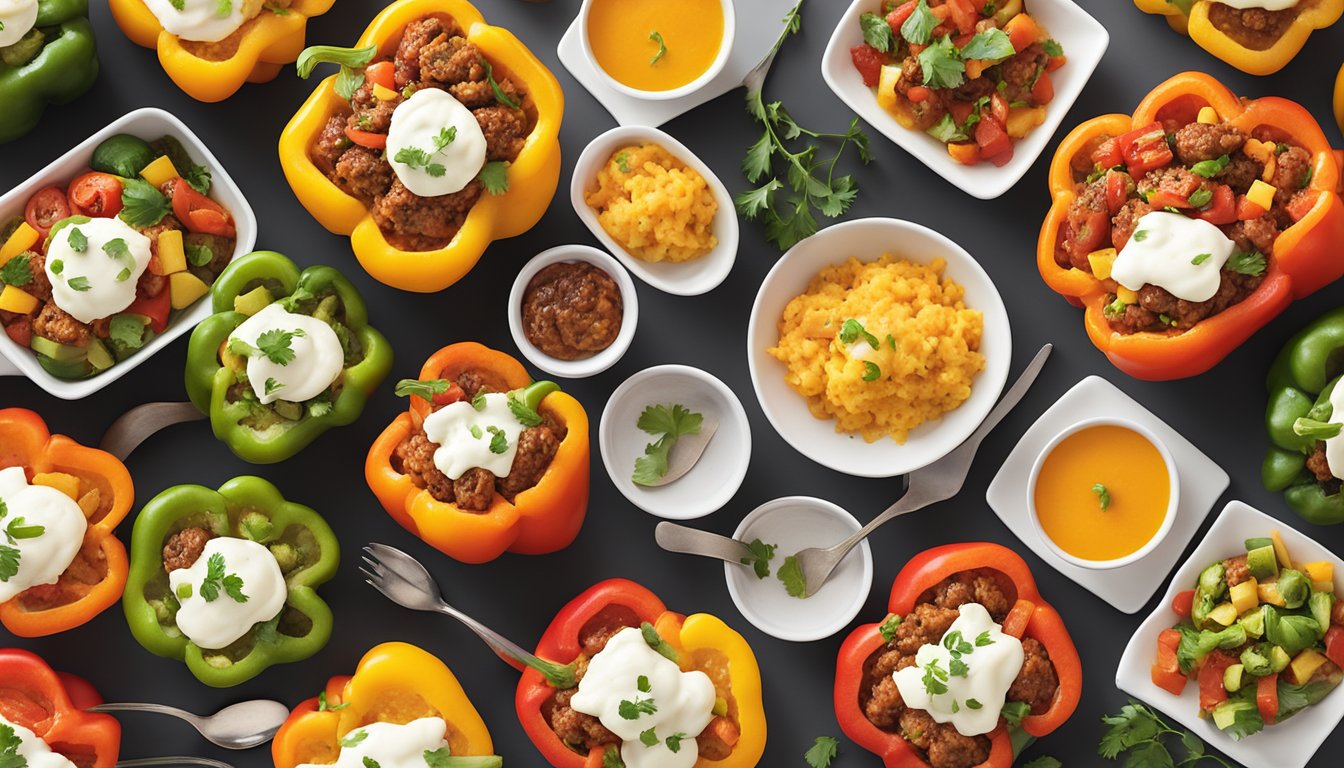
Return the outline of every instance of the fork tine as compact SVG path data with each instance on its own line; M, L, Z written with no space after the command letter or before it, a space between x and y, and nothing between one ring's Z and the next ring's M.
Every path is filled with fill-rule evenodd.
M379 585L384 582L384 578L380 575L360 567L358 571L366 577L366 582L382 591Z
M380 572L385 568L384 564L375 557L366 555L361 558L363 562L376 571Z

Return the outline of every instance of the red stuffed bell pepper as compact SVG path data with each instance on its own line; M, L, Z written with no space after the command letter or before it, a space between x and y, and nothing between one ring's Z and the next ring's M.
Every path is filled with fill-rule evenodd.
M844 642L839 652L833 703L840 727L849 738L882 758L886 768L926 768L931 763L956 764L947 757L958 751L964 768L1008 768L1013 762L1018 729L1029 737L1043 737L1058 728L1072 715L1080 700L1082 677L1079 655L1059 614L1041 598L1027 564L1011 550L993 543L962 543L929 549L910 560L893 583L887 620L857 628ZM924 644L948 643L943 634L957 617L957 609L965 603L981 603L1004 633L1023 640L1024 664L1007 693L1003 714L997 727L984 736L962 737L952 724L937 724L923 711L905 707L897 694L891 672ZM931 750L940 752L937 760L930 758ZM919 734L910 740L904 734Z
M120 727L118 721L106 714L86 713L85 709L102 703L102 699L88 682L75 676L55 672L38 656L21 649L0 649L0 719L24 741L35 737L56 753L64 756L80 768L113 768L117 760L120 743ZM40 752L42 745L34 745Z

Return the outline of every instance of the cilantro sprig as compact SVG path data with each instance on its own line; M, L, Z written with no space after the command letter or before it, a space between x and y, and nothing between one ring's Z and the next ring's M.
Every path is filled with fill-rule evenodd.
M270 329L259 335L254 346L238 338L229 339L229 350L236 354L246 357L257 355L263 356L279 366L286 366L295 359L296 355L292 345L293 338L306 336L302 329L298 328L291 331L280 329Z
M432 403L434 397L446 393L453 383L445 379L422 380L410 379L404 379L397 382L394 388L394 394L399 397L415 396Z
M748 555L739 559L742 564L752 566L757 579L764 579L770 575L770 562L774 556L777 545L767 544L757 538L746 544L749 551Z
M237 603L245 603L251 598L242 592L244 581L234 573L227 573L227 567L224 557L217 552L210 555L207 561L207 574L200 586L201 597L207 602L212 602L219 598L221 590Z
M703 419L703 415L691 411L679 404L647 406L637 420L637 427L648 434L659 436L656 441L648 444L645 449L645 455L636 459L632 481L637 485L652 486L668 473L668 457L671 449L682 436L699 433Z
M1091 490L1097 497L1100 510L1104 512L1108 509L1112 501L1109 491L1103 483L1098 482L1093 485Z
M404 147L398 150L393 157L393 161L407 166L413 169L421 169L429 176L437 178L445 175L446 169L444 165L434 161L434 157L442 152L456 140L457 129L454 125L440 128L438 133L432 138L430 150L414 147Z
M649 32L649 40L657 43L658 49L650 59L650 66L656 65L666 54L668 50L664 39L661 33L656 30Z
M341 67L335 83L335 91L341 98L349 100L365 81L364 69L378 52L376 44L359 49L331 46L311 46L302 51L296 61L296 68L300 78L307 79L319 63L334 63Z
M28 284L34 279L30 265L31 258L29 253L25 252L13 257L2 266L0 266L0 283L18 288Z
M811 768L829 768L838 751L838 739L828 736L816 737L813 744L804 755L804 759Z
M783 583L786 592L789 596L802 599L806 597L807 587L806 577L796 556L790 554L777 569L776 578Z
M1116 760L1123 756L1126 765L1141 768L1149 766L1192 766L1207 759L1227 768L1235 768L1235 764L1205 750L1205 744L1191 731L1174 728L1147 706L1132 699L1116 714L1104 716L1101 721L1110 727L1101 739L1098 749L1099 755L1108 760ZM1179 741L1185 757L1177 761L1168 747L1172 737Z

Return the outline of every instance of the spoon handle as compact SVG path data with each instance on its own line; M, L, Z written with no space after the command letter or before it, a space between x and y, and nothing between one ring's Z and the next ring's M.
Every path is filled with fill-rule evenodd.
M146 768L150 766L182 766L186 765L203 766L207 768L234 768L230 764L220 761L207 758L183 756L164 757L121 760L115 763L116 768Z
M105 434L100 444L100 448L124 461L144 440L165 428L177 424L207 418L190 402L161 402L145 404L132 409L114 421Z
M121 712L144 712L168 715L193 723L197 720L195 715L186 711L170 706L151 703L106 703L90 707L85 711L102 713Z
M503 660L520 671L528 667L548 664L534 655L488 627L440 600L438 612L453 617L465 625L493 650Z
M655 528L655 538L658 545L666 551L710 557L736 564L741 564L742 559L750 554L750 550L741 542L734 539L709 532L669 522L660 522Z

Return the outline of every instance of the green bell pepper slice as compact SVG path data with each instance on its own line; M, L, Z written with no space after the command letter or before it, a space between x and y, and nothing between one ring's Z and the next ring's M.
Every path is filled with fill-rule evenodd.
M93 84L100 72L93 29L89 21L87 0L38 0L38 14L32 36L0 51L0 105L4 105L4 120L0 121L0 143L9 142L25 134L37 125L47 105L69 103L85 93ZM40 51L30 58L22 49L40 44Z
M274 463L292 457L328 429L353 423L360 415L369 397L390 372L393 356L391 346L382 334L369 325L365 303L352 283L332 267L316 266L301 270L291 259L272 251L257 251L235 259L220 275L212 287L213 314L196 327L189 341L185 379L187 392L194 405L210 418L214 435L245 461L258 464ZM258 296L283 303L288 311L316 316L332 325L347 352L343 372L324 394L300 404L261 405L248 383L240 378L244 365L224 348L231 333L250 316L234 308L252 308Z
M286 500L275 486L260 477L244 476L229 480L216 491L199 485L181 485L168 488L145 505L136 520L132 534L130 572L122 603L131 633L142 646L156 655L183 660L198 679L211 687L230 687L251 679L271 665L306 660L325 646L332 632L333 614L315 589L335 576L339 561L339 545L333 530L313 509ZM250 539L269 547L281 566L289 592L284 607L275 619L255 625L246 635L225 649L203 650L178 631L174 619L178 604L163 564L163 548L173 534L190 527L203 527L216 535Z

